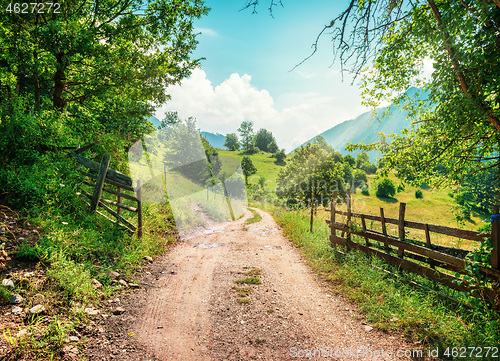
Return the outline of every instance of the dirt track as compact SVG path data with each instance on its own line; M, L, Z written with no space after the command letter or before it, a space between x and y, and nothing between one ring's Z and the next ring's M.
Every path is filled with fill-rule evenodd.
M351 304L329 293L326 286L316 279L312 272L303 262L298 252L283 235L270 215L259 210L263 220L245 227L244 222L251 214L247 213L244 218L230 224L221 232L203 235L179 243L161 262L164 272L147 292L147 301L138 309L127 331L135 333L134 338L160 360L278 360L309 359L305 350L322 350L322 359L339 360L349 359L370 360L403 359L395 357L396 351L411 349L400 337L383 333L371 328L359 315ZM262 284L243 285L235 284L235 280L247 278L252 269ZM247 288L248 296L239 295L234 286ZM250 303L241 303L246 297ZM392 357L388 357L388 352L392 352Z

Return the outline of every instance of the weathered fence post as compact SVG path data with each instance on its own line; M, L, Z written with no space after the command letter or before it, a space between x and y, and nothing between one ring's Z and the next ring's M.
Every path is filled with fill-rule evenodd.
M101 162L98 175L97 177L95 186L91 202L91 212L95 212L99 204L99 201L101 197L104 183L109 166L110 160L110 155L104 155Z
M122 203L122 199L121 195L118 195L117 198L117 203ZM118 207L117 206L117 211L120 216L122 215L122 208ZM120 193L122 192L122 188L120 187L118 187L118 192Z
M493 249L491 253L491 266L496 269L500 269L500 232L499 228L500 219L493 219L492 226L492 232L491 236ZM493 215L495 216L499 214L499 206L495 204L493 211Z
M399 236L399 240L404 242L405 238L405 228L404 224L405 212L406 203L400 203L399 216L398 226ZM398 249L398 257L403 258L404 256L404 249L401 245Z
M351 224L351 196L350 189L348 189L346 193L347 193L347 220L346 224L348 229L347 231L346 238L348 242L351 241L351 228L350 230Z
M330 204L330 228L331 232L330 232L332 236L336 237L336 228L334 228L334 224L336 223L336 209L337 191L334 191L332 195L331 201ZM332 246L336 249L338 244L330 242Z
M366 227L366 223L365 219L364 214L361 214L361 218L363 231L367 232L366 231L367 229ZM366 237L365 236L365 241L367 246L370 247L371 245L371 243L370 243L368 238Z
M430 234L428 224L424 224L424 228L426 240L426 247L430 249L432 248L431 245ZM428 258L428 262L431 268L435 269L435 264L434 260L431 259L433 258Z
M312 191L311 202L311 206L310 223L310 232L314 231L313 230L313 226L314 216L313 211L314 213L314 206L315 202L314 195L315 197L314 188Z
M138 237L142 237L143 233L143 229L142 210L142 194L141 196L142 191L141 189L142 185L140 180L138 180L137 183L137 193L136 193L138 201L138 206L137 210L138 216Z
M387 231L385 218L384 213L384 211L382 207L380 207L380 212L381 222L382 232L384 236L387 236ZM385 239L384 241L384 245L386 252L389 252L390 248L388 243Z

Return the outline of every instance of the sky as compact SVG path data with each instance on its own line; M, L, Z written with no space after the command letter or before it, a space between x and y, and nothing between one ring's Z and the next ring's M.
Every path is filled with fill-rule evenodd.
M321 30L346 7L345 1L318 0L310 1L282 0L284 6L275 7L271 17L268 10L269 0L262 0L255 15L250 9L240 11L245 4L245 0L207 0L206 5L212 9L208 15L195 22L196 31L201 33L198 37L199 43L193 58L203 58L201 66L179 85L169 87L166 91L172 99L157 109L155 116L160 120L164 118L165 111L177 111L182 119L194 115L201 130L220 134L236 133L242 121L248 120L254 122L254 130L265 128L273 133L279 147L289 152L304 142L339 123L353 118L370 109L361 106L361 91L356 83L351 86L352 79L347 74L342 83L339 64L332 64L332 47L328 34L321 38L319 50L312 58L291 72L293 67L307 57L311 51L311 46Z

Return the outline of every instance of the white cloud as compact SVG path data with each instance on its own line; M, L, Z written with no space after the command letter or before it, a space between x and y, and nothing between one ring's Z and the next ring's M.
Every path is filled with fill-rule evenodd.
M205 72L201 69L195 69L190 77L178 85L171 87L166 91L171 95L171 100L156 111L156 116L162 120L165 111L178 111L182 119L191 116L197 117L198 128L207 131L225 134L230 133L237 133L237 129L243 120L249 120L254 122L254 129L265 128L272 132L276 138L279 146L285 148L287 152L320 133L343 121L360 114L359 109L347 109L344 104L333 96L320 94L315 92L303 93L291 93L280 95L279 102L281 106L278 110L273 98L267 90L257 90L251 83L251 76L246 74L242 75L234 73L219 85L215 86L207 79Z
M196 33L200 33L203 35L212 36L216 36L218 35L216 31L210 28L195 28L194 31Z

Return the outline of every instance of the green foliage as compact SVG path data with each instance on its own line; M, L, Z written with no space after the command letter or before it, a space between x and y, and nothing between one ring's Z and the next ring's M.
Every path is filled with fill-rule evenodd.
M353 187L354 189L358 188L362 188L367 185L368 180L367 175L363 170L359 169L355 169L353 173Z
M308 143L295 151L292 157L287 163L286 167L280 170L278 174L278 183L276 194L287 206L305 206L312 197L313 190L315 198L320 204L327 205L333 191L338 190L341 196L345 195L344 186L342 176L343 167L340 163L335 163L329 153L317 144Z
M373 163L363 163L362 165L361 163L360 169L364 170L367 174L375 174L377 171L377 166Z
M348 155L344 156L343 161L346 165L347 164L352 167L355 166L356 162L356 161L352 155L350 154L346 154Z
M405 188L406 187L402 184L404 183L400 183L399 185L398 183L397 190L398 194L400 192L404 192Z
M248 156L244 156L241 162L242 170L245 177L245 181L247 185L248 183L248 177L251 175L256 173L257 171L256 167L254 166L252 161Z
M279 149L275 140L273 139L269 144L267 148L267 150L269 153L273 153L273 154L279 151Z
M332 153L334 151L332 146L329 145L326 141L323 136L319 135L313 139L312 145L313 144L317 144L320 148L324 150L328 153Z
M276 161L278 163L282 163L286 159L286 155L284 149L283 149L275 153Z
M253 122L249 121L243 121L238 129L239 134L240 133L242 149L250 153L255 153L254 148L255 142L255 138L253 130Z
M232 151L238 150L240 146L240 143L236 134L234 133L229 133L231 134L227 134L226 137L224 145L227 148Z
M362 166L369 163L370 161L370 159L368 155L365 151L363 151L359 153L356 158L356 168L362 168Z
M423 198L423 193L421 189L417 189L415 192L415 198Z
M364 185L361 189L361 193L366 196L369 196L370 195L369 190L367 186L368 185Z
M376 196L380 198L388 198L393 197L396 193L396 188L393 182L393 181L388 178L383 178L377 185L376 192Z
M255 146L259 148L262 151L273 153L276 151L277 147L275 139L271 132L265 129L260 129L255 136ZM273 148L275 150L273 151L269 148L271 144L274 142Z

